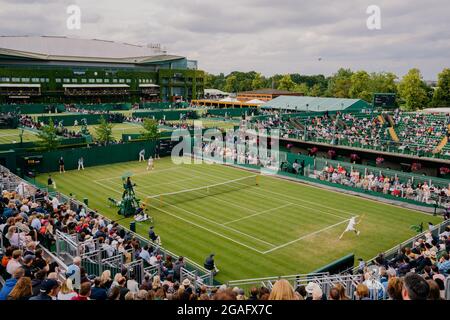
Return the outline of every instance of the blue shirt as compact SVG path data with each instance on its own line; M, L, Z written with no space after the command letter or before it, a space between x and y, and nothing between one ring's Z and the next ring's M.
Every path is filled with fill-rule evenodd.
M439 270L439 272L447 274L450 269L450 260L447 260L441 263L438 263L437 266Z

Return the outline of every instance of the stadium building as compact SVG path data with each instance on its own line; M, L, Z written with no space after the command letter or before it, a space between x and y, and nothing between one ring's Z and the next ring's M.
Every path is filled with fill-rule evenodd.
M0 40L0 103L60 103L79 102L92 103L107 102L174 101L195 99L203 95L204 85L204 72L197 69L197 61L189 60L185 57L169 54L158 45L142 46L95 39L77 39L64 37L32 36L6 37L2 36Z

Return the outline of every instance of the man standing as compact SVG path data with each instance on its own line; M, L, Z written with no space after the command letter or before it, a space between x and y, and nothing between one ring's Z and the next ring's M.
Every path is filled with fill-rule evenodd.
M58 162L59 162L59 171L60 173L65 172L64 164L64 160L62 156L61 156Z
M144 161L145 161L145 149L142 149L139 153L139 162Z
M80 289L80 275L81 257L78 256L73 259L73 263L67 268L66 277L67 279L71 279L74 284L74 289Z
M158 237L155 233L153 229L154 229L154 226L150 226L149 233L149 237L152 242L155 242L156 241Z
M78 170L82 169L83 171L84 169L84 161L83 157L80 157L78 160Z

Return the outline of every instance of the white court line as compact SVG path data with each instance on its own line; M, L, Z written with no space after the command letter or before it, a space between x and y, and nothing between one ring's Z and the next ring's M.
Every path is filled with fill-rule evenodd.
M207 197L209 197L226 204L230 206L233 206L238 208L256 213L258 212L258 211L245 206L245 207L234 203L233 201L228 201L218 198L217 195L211 195ZM202 179L202 177L195 176L191 175L188 175L194 178L194 177L198 179ZM195 192L195 193L204 195L198 192ZM242 190L240 189L239 189L235 191ZM207 180L208 182L210 181L208 180Z
M15 136L19 137L19 133L15 133L17 134L6 134L0 135L0 138L5 137Z
M166 203L166 205L176 208L185 212L192 215L209 222L210 223L215 224L231 231L242 235L268 245L272 246L276 246L276 245L250 235L233 228L229 227L217 222L192 212L180 207L170 204Z
M156 173L168 171L179 170L182 168L178 167L169 167L171 168L156 170L151 171L154 173ZM103 181L105 181L113 179L121 178L123 176L117 176L113 177L105 178L102 179L94 180L94 182ZM141 172L133 173L133 175L141 175L148 174L151 172L149 171L143 171ZM145 162L146 163L144 160L143 163Z
M155 187L165 185L174 185L181 182L198 179L198 177L194 177L190 178L177 180L172 181L174 182L170 182L151 184L150 185L139 183L139 185L137 186L145 188L150 187ZM109 182L115 185L123 185L118 182ZM148 171L149 173L153 171ZM97 181L99 181L98 179Z
M315 206L319 206L334 211L352 215L353 216L357 214L350 212L349 212L339 209L326 206L319 203L317 203L310 201L302 199L300 199L284 194L276 192L269 190L264 190L264 192L268 192L274 194L276 194L282 196L302 202L304 202ZM205 173L200 173L203 175L209 176L215 178L219 178L223 180L227 180L226 178L220 177L222 176L220 175L224 173L219 174L219 177L217 176ZM225 167L227 168L237 170L245 171L245 169L240 169L232 167ZM196 170L195 170L191 170L198 173L200 172ZM322 189L318 188L318 189L323 190L325 189ZM329 190L324 190L327 191Z
M283 199L277 198L276 200L284 202L287 202L293 205L309 209L326 214L337 217L341 219L345 219L348 217L345 217L329 212L318 209L315 207L311 207L296 203L294 203L287 201L283 201ZM268 190L263 190L262 192L266 192L273 193L279 195L284 196L291 199L297 200L301 202L306 202L312 204L314 204L310 202L283 194L275 192ZM259 196L263 196L261 192L258 192L255 191L251 189L240 189L244 192L250 192ZM324 206L322 204L322 207L329 209L333 211L339 211L343 212L347 214L351 214L350 212L346 212L338 209L334 209L330 207ZM201 173L204 175L217 178L217 176L209 175L211 174ZM225 178L219 177L221 179L225 180ZM191 170L197 172L199 172L195 170Z
M206 197L212 198L223 203L225 203L230 206L237 207L237 208L257 213L259 211L250 208L241 206L234 203L233 202L224 200L219 198L215 195L209 195ZM157 186L166 185L175 185L179 183L179 182L192 180L199 179L199 177L197 176L193 176L189 175L191 178L176 180L174 182L170 182L157 184L147 185L143 184L139 184L139 187L143 187L144 188ZM118 182L108 182L116 185L120 186L122 185ZM144 193L140 191L135 191L138 193L144 194ZM202 193L193 191L198 194L203 195ZM150 197L152 196L146 195L146 197ZM101 180L96 180L99 181ZM182 191L184 190L179 190Z
M266 254L274 251L292 244L296 242L300 241L306 238L322 232L327 230L344 223L350 220L351 219L347 219L347 220L342 221L333 225L329 226L314 232L310 233L292 241L288 242L284 244L273 248L263 252L263 254Z
M275 244L270 243L266 241L255 237L235 229L224 225L192 212L180 207L171 204L165 203L165 205L173 207L178 209L184 211L189 214L195 216L208 222L222 227L236 233L258 241L265 244L272 246L275 246ZM117 193L122 194L121 192L107 186L97 181L95 181L97 184L101 185L106 188ZM135 194L140 194L147 197L143 192L136 191ZM153 207L155 206L151 205L149 205ZM158 209L160 208L154 207Z
M170 212L157 207L151 206L154 208L176 218L186 222L193 225L197 227L205 230L209 232L217 235L228 240L238 244L261 254L265 253L264 252L247 245L236 240L209 229L203 226L197 224L189 220L180 217Z
M230 224L236 222L250 218L254 216L263 214L277 210L283 208L287 207L291 205L290 203L286 204L281 206L266 210L247 216L237 219L230 221L227 222L222 225L225 225Z

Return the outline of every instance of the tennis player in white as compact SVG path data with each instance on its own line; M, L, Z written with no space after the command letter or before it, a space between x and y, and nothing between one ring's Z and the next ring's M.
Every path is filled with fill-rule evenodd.
M340 236L339 239L341 239L346 232L351 232L351 231L355 232L356 235L359 235L360 233L360 231L356 229L356 226L361 222L361 218L357 223L356 219L357 217L355 216L351 218L348 224L346 229L344 231Z
M151 155L148 159L147 170L147 171L151 169L152 171L154 168L154 161Z
M145 149L142 149L139 153L139 162L144 161L145 161Z

